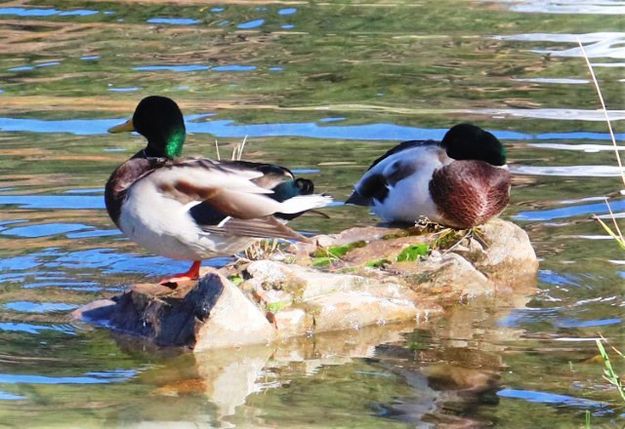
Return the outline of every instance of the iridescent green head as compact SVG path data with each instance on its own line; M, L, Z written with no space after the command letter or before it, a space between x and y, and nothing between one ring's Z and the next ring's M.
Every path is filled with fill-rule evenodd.
M135 131L147 138L148 143L145 149L145 156L154 157L165 157L173 159L181 155L186 133L183 116L177 104L169 98L160 96L150 96L141 100L134 112L132 119L125 123L109 129L109 132Z
M446 133L442 141L442 145L446 150L447 155L456 160L482 160L496 166L502 166L506 164L506 152L502 143L491 133L471 124L463 123L454 126Z

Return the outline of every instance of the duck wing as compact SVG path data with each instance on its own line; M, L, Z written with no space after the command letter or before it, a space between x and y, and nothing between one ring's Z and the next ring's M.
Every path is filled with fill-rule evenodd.
M301 241L308 241L308 239L283 223L272 215L267 217L254 219L240 219L229 217L224 218L224 220L217 225L201 225L201 229L206 232L211 233L262 238L276 238L289 239Z
M224 166L228 166L233 169L248 170L255 171L261 173L261 176L253 180L254 183L266 189L271 189L285 182L294 180L294 174L287 168L272 164L259 163L240 160L235 161L220 161Z
M430 140L426 141L406 141L388 151L374 162L355 185L354 190L345 203L366 206L372 205L374 201L383 202L388 195L390 190L400 181L413 175L420 165L439 162L439 142Z
M433 140L411 140L402 142L389 150L381 156L373 161L367 170L371 170L371 169L382 161L394 154L416 147L427 146L440 146L440 142Z
M292 180L292 173L283 168L266 164L260 165L244 162L222 162L193 158L170 163L151 173L146 179L165 197L174 199L187 210L199 228L206 232L257 237L272 237L298 239L305 238L289 228L273 217L274 214L295 214L327 205L332 199L321 195L298 195L283 200L275 199L274 191L258 184L270 186L283 180Z

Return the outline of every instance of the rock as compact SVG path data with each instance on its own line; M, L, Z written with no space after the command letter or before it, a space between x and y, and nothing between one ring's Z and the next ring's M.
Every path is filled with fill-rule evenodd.
M301 308L290 308L288 309L279 311L274 314L275 326L278 331L278 336L281 338L288 338L297 336L310 335L315 332L314 317Z
M202 277L199 282L181 285L174 290L158 284L137 284L114 301L92 303L74 312L74 317L86 320L94 320L102 322L102 316L107 316L106 325L118 331L144 337L161 346L182 346L191 347L196 351L215 348L237 346L270 342L275 336L274 329L257 307L235 286L216 271L212 271Z
M250 278L241 287L258 291L255 295L261 296L267 288L276 288L291 295L291 302L301 307L291 310L277 309L274 315L278 329L278 337L285 337L292 333L304 334L356 328L376 324L382 324L405 320L415 319L419 311L438 311L438 308L417 306L415 293L389 280L371 279L357 275L321 272L312 268L272 261L263 260L250 263L245 271ZM289 302L287 298L281 302ZM307 320L306 313L311 316Z
M538 269L538 262L535 252L525 231L515 224L498 219L495 219L480 227L488 247L481 257L473 261L476 267L497 283L515 288L531 283Z
M439 303L446 305L483 295L489 295L495 293L496 287L488 278L474 267L469 261L454 253L441 254L440 252L434 252L429 258L418 264L403 262L393 264L388 268L398 271L408 283L410 288L419 294L428 294L429 300L433 298Z
M446 314L454 304L475 301L478 297L527 295L533 293L538 262L526 233L516 225L502 220L494 220L473 231L434 230L428 233L413 228L409 229L374 227L348 229L339 234L315 237L325 248L296 245L281 259L298 262L287 263L269 259L237 263L219 270L207 269L199 282L189 282L174 289L154 284L139 284L112 300L97 301L74 312L74 318L102 324L118 331L140 336L160 346L183 346L198 351L284 341L288 338L315 335L325 332L360 329L366 326L405 322L417 323L439 314ZM507 304L524 303L524 299L508 300ZM236 287L224 274L241 283Z
M389 237L398 237L407 235L407 231L400 228L390 228L375 226L369 226L371 227L356 228L352 228L342 231L341 233L328 235L320 235L316 237L316 241L319 246L325 247L342 245L359 241L363 241L370 242L380 240Z
M416 305L408 299L392 299L381 297L363 291L352 291L335 293L317 297L309 302L314 308L315 326L316 332L321 332L351 329L358 329L365 326L386 324L406 320L415 319L418 312Z
M213 307L208 310L207 320L196 325L196 341L194 350L199 351L215 348L267 343L275 338L276 332L263 313L241 291L229 281L217 273L213 273L212 278L217 278L223 288L223 292ZM207 282L207 276L203 276L199 284Z
M88 321L97 324L106 324L112 317L116 304L116 302L110 299L100 299L87 304L73 311L71 315L74 319Z
M271 288L286 291L293 295L295 300L304 301L317 296L339 291L359 288L369 281L364 277L345 274L338 274L323 272L311 268L265 260L251 262L246 269L247 274L252 277L251 283L258 285L265 285Z

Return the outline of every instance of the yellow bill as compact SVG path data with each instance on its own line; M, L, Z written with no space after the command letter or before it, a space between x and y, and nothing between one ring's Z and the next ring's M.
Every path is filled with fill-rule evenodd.
M131 132L135 130L132 118L121 124L112 127L107 131L110 133Z

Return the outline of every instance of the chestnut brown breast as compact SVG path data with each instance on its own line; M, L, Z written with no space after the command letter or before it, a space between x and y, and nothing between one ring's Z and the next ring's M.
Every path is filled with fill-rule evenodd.
M455 161L435 171L429 184L430 194L440 213L446 220L447 225L459 228L468 228L482 224L500 213L508 205L511 175L507 169L497 168L486 162L470 160L472 161Z

